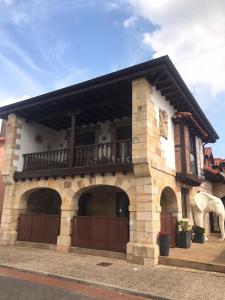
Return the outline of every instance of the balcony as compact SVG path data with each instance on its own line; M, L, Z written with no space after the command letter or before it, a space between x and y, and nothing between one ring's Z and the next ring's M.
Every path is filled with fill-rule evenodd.
M62 177L80 175L99 173L104 173L127 172L132 171L132 143L131 139L122 140L108 143L96 144L81 146L77 146L73 148L66 148L52 151L24 154L23 159L24 163L22 172L15 172L14 176L15 180L20 180L36 178Z

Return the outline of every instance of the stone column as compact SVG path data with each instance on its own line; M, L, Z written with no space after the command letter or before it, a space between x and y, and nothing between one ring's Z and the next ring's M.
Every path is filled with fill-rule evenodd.
M71 245L71 244L72 222L73 218L77 213L77 207L73 204L75 203L70 203L68 204L64 204L61 209L61 217L60 234L57 239L57 246L56 250L60 252L69 252Z
M17 169L18 162L19 158L20 148L20 143L22 123L14 114L8 116L8 120L6 126L6 136L5 149L2 174L5 190L3 206L2 218L0 232L0 244L7 245L14 245L16 241L17 237L17 222L20 209L19 207L15 207L15 193L16 185L13 178L14 173Z
M129 261L133 261L134 259L134 254L133 256L134 249L134 245L136 241L136 206L131 206L130 204L129 209L129 241L127 244L127 251L126 249L127 256L127 260Z
M159 159L161 155L159 129L157 125L156 115L153 103L151 100L152 92L152 87L145 78L132 81L132 158L134 166L134 172L136 179L136 232L135 243L133 247L133 261L137 263L145 263L156 264L158 259L158 254L157 235L160 229L160 214L157 210L157 205L153 202L154 184L154 178L152 178L151 169L153 165L160 168L160 160Z

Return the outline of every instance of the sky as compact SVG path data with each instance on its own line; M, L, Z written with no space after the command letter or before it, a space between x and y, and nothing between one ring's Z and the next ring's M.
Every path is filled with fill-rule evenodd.
M225 83L225 0L219 0L129 0L0 0L0 106L18 101L111 72L164 55L168 54L220 137L219 141L213 144L214 157L225 157Z

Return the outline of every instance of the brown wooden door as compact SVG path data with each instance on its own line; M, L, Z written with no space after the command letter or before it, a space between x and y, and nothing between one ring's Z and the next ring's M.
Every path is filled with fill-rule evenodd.
M60 231L60 216L55 215L33 214L21 214L18 221L18 240L21 241L27 241L32 242L52 244L56 244L57 242L57 236L59 235Z
M170 243L170 247L175 247L176 245L176 241L177 223L177 218L172 216L172 213L161 213L161 232L168 235L169 237Z
M118 217L114 218L91 216L78 216L73 218L72 233L72 246L76 247L80 247L94 249L111 251L120 252L126 252L126 245L128 241L128 218L124 217Z

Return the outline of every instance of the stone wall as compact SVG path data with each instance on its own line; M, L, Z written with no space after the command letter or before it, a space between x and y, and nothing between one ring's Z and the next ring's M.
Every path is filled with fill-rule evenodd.
M7 185L6 193L3 212L3 220L0 232L0 244L9 244L14 245L17 238L17 231L16 233L18 216L26 210L28 196L35 190L42 188L50 188L58 192L62 199L61 214L61 226L60 235L58 238L57 249L60 251L68 251L71 243L70 232L70 220L76 213L78 206L78 202L80 195L91 187L101 186L103 185L114 186L120 188L128 195L130 203L130 224L131 240L135 235L135 230L136 232L134 216L132 212L136 200L135 195L135 180L132 175L125 175L117 173L115 176L107 174L105 176L97 175L93 177L91 176L84 176L82 179L79 175L74 178L69 177L64 179L32 180L33 181L18 182L13 185ZM11 221L13 220L10 227L7 221Z
M130 219L130 240L127 246L127 259L132 262L149 264L150 265L157 263L159 254L157 238L160 230L160 214L161 210L160 201L161 194L164 188L168 187L172 189L176 195L177 207L176 216L180 219L182 218L181 195L181 187L189 188L189 202L193 198L198 189L189 187L176 182L174 169L169 168L161 141L159 123L157 120L158 109L152 100L153 94L153 88L146 79L133 80L132 87L132 156L134 172L125 175L121 173L101 175L97 174L90 176L67 178L33 180L29 181L15 183L13 180L13 174L17 167L16 163L17 155L16 150L19 150L20 144L19 145L20 137L18 132L21 126L20 121L14 116L9 116L7 139L7 152L5 162L4 174L6 189L3 212L3 220L0 232L0 240L1 244L15 244L17 236L17 222L19 214L26 210L26 201L31 192L35 189L40 188L50 188L56 190L60 195L62 200L61 213L61 225L60 234L57 241L57 251L69 251L71 240L71 219L76 213L78 206L78 202L80 195L91 187L106 185L117 187L121 189L128 195L130 203L129 207ZM206 183L199 189L210 190L210 185Z

